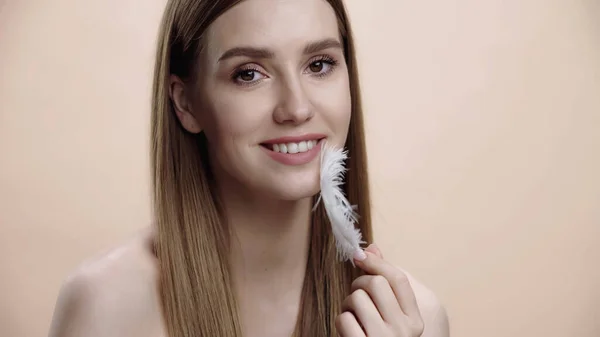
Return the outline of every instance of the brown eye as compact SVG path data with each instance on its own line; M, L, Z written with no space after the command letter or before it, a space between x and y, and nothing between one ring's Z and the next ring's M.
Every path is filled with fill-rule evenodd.
M242 81L250 81L254 80L255 75L255 71L253 70L245 70L240 73L239 76Z
M247 66L238 70L233 74L232 74L231 78L233 82L239 85L249 85L259 83L263 79L267 78L267 76L263 74L260 69L253 66L249 67Z
M324 66L322 61L318 61L311 63L309 67L312 72L318 73L322 71Z

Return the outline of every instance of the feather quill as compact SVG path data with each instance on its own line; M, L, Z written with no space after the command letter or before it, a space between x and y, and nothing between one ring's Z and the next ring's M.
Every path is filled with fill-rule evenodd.
M335 239L338 258L342 261L346 261L350 260L353 264L353 256L363 242L361 232L355 226L358 220L358 215L356 212L356 207L350 204L343 192L342 188L346 171L345 162L347 158L347 151L342 148L336 148L325 143L321 150L320 183L320 194L314 208L322 201L331 225L332 231Z

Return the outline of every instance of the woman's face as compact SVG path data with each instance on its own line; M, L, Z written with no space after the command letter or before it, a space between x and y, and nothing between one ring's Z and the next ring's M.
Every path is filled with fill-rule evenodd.
M187 119L180 110L180 118L193 131L203 130L208 140L211 162L217 178L232 186L248 189L252 192L280 199L295 200L311 196L319 192L319 170L320 144L325 141L343 147L347 136L351 112L351 101L348 72L345 61L335 12L325 0L246 0L224 13L207 29L205 48L199 64L195 91L191 93L190 114Z

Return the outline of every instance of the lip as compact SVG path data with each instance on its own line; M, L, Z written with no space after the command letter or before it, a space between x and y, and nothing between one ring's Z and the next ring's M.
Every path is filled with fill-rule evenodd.
M303 138L307 136L300 137L286 137L270 140L274 142L264 143L260 144L262 149L272 159L282 164L292 166L298 166L307 164L313 161L317 157L321 150L324 138L326 137L307 138ZM280 144L288 142L294 142L305 141L307 140L318 140L317 144L311 149L305 152L292 154L272 151L269 147L262 145L265 144Z
M272 139L263 142L260 144L274 144L295 143L303 141L316 140L320 141L327 136L323 134L318 134L314 133L316 134L309 134L298 136L289 136Z

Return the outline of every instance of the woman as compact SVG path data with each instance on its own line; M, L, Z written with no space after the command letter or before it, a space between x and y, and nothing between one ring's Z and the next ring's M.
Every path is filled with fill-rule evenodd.
M154 80L152 126L152 153L155 221L156 225L122 247L81 267L66 283L59 298L51 332L54 337L95 336L165 336L176 337L209 336L357 336L447 337L448 327L445 311L432 293L402 271L386 262L374 244L355 254L355 266L336 260L334 243L322 208L311 213L315 195L319 192L319 154L322 141L348 148L350 156L345 192L361 214L360 228L366 241L372 241L363 124L352 35L341 0L173 0L168 2L161 27Z

